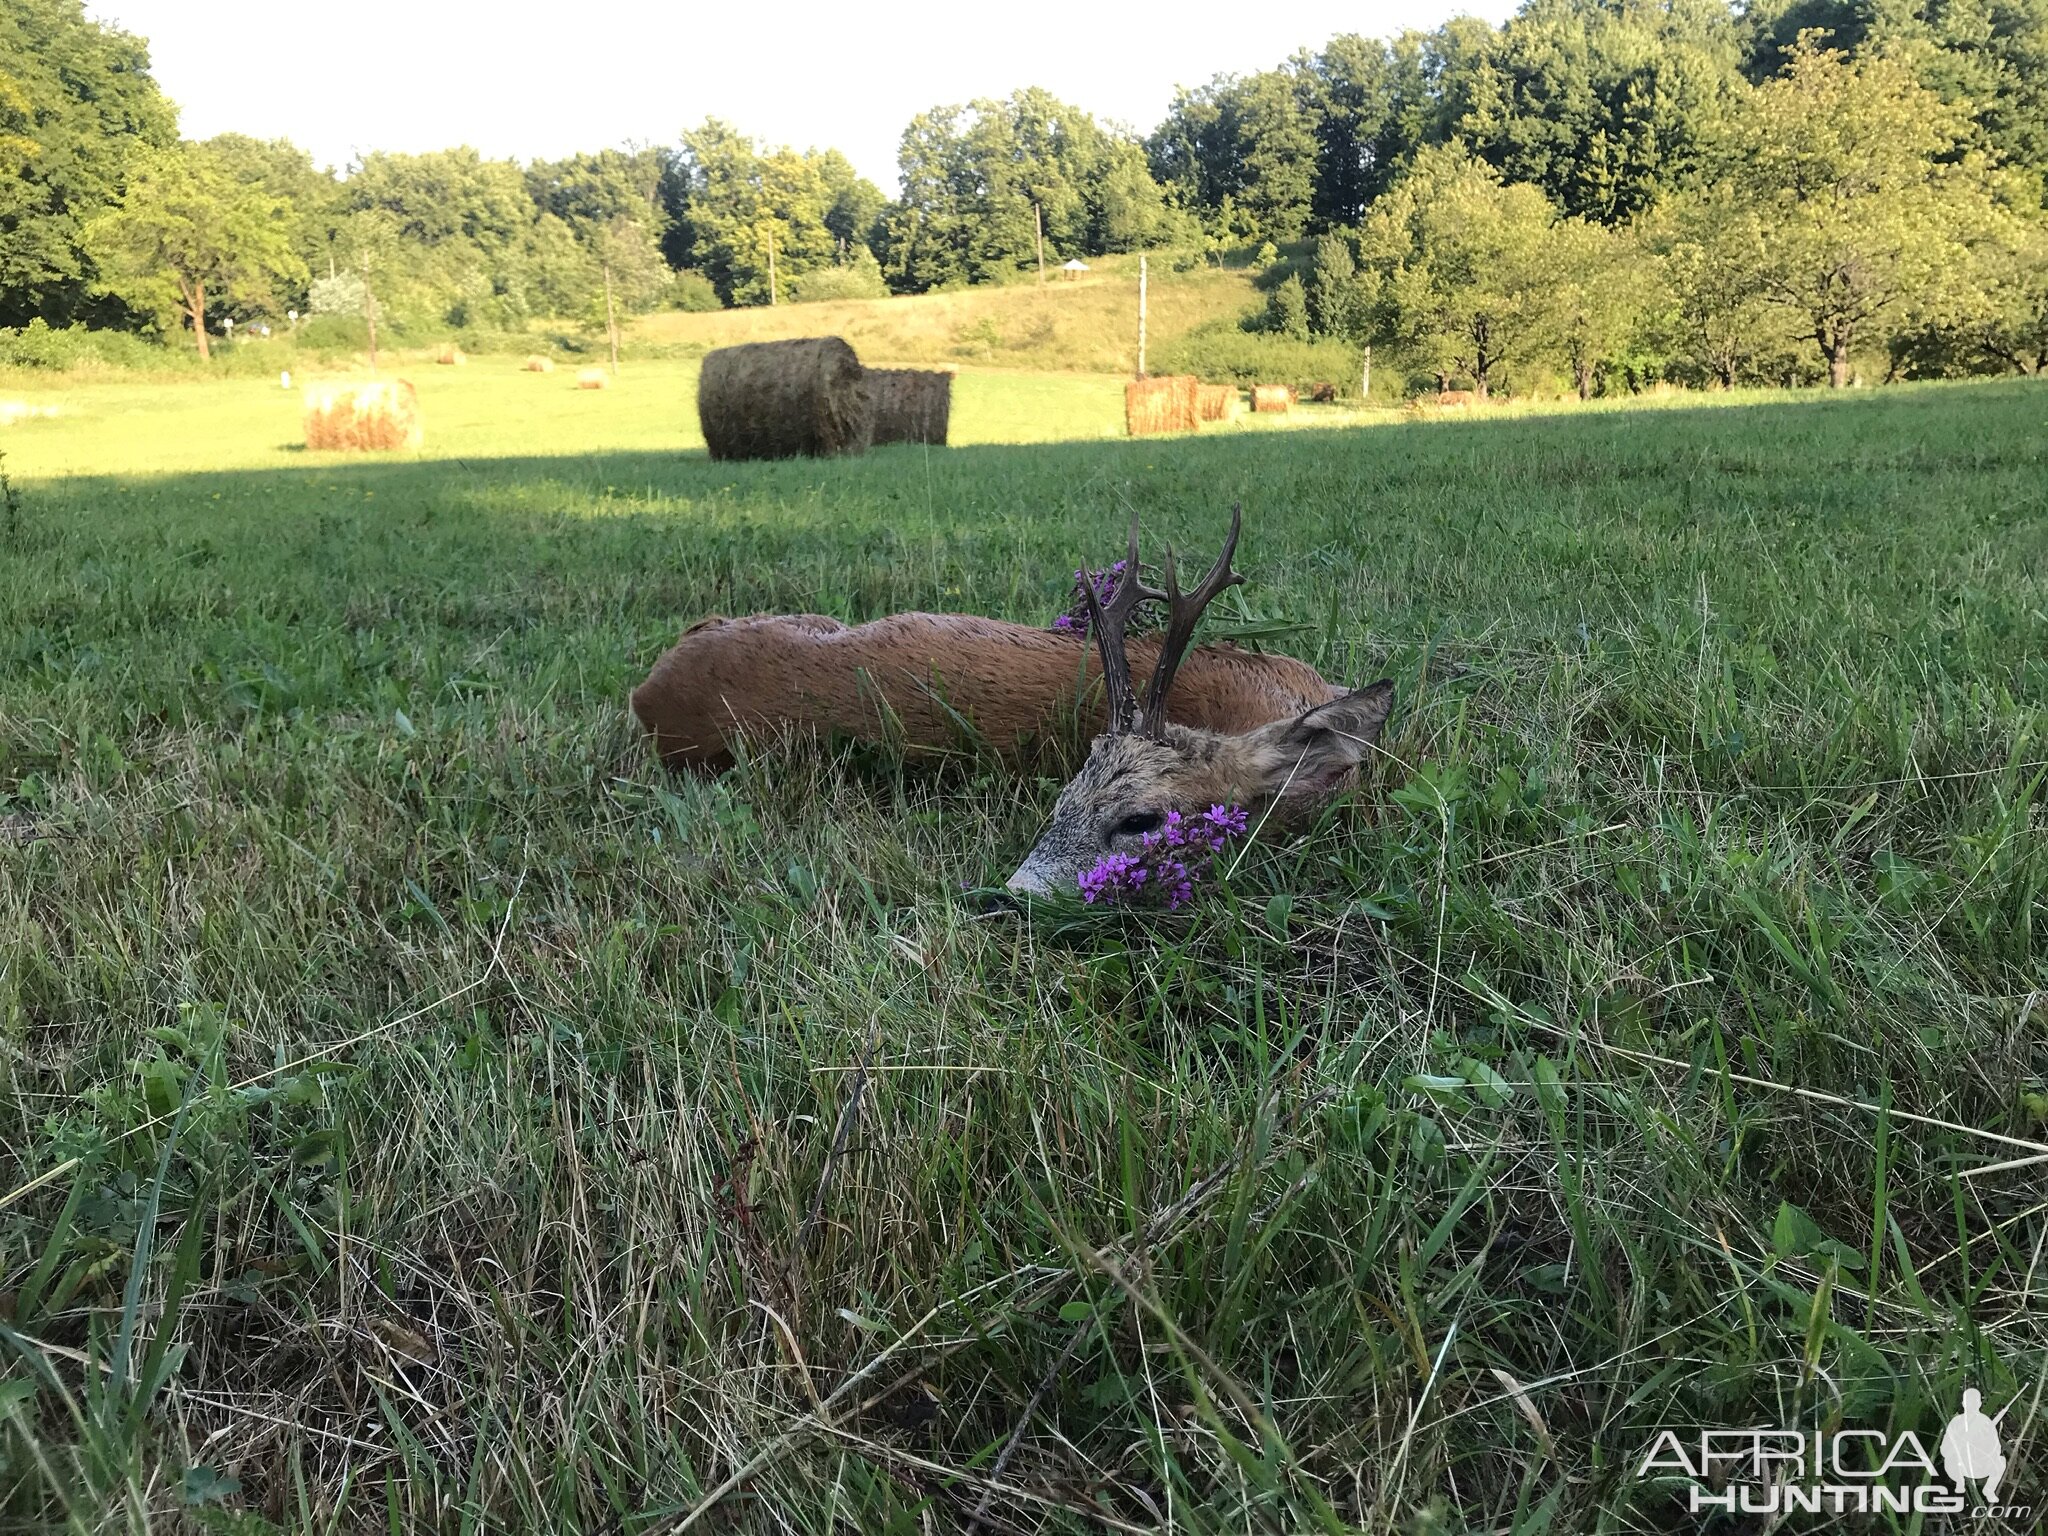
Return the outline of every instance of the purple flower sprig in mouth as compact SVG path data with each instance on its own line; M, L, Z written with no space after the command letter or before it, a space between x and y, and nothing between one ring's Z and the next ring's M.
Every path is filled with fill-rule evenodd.
M1193 817L1170 811L1160 829L1144 836L1138 854L1110 853L1077 877L1082 902L1093 905L1163 902L1168 910L1177 910L1192 900L1195 886L1228 844L1248 831L1248 814L1241 806L1217 804Z

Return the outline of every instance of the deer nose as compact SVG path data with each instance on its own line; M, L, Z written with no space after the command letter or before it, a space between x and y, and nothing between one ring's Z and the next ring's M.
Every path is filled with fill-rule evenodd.
M1033 866L1033 862L1027 861L1006 881L1006 890L1024 895L1045 897L1052 893L1052 887L1043 870Z

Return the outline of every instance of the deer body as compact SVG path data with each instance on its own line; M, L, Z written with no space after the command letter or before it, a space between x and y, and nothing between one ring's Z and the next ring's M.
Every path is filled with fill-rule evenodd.
M630 697L633 711L666 763L716 771L731 764L736 739L796 727L863 740L899 740L912 751L957 748L973 732L1013 759L1077 724L1091 737L1108 724L1098 648L1083 637L968 615L907 613L851 627L819 614L706 619L688 629ZM1304 662L1222 644L1190 650L1179 664L1164 707L1168 721L1198 730L1234 736L1299 715L1345 695ZM1126 647L1132 663L1155 665L1167 636L1134 636Z

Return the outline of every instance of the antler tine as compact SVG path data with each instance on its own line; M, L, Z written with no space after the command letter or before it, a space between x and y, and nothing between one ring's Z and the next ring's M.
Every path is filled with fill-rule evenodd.
M1105 606L1096 595L1093 581L1084 578L1081 584L1090 622L1101 658L1107 704L1109 734L1127 734L1132 728L1136 707L1126 648L1127 619L1140 602L1164 596L1143 586L1140 566L1138 520L1134 514L1130 524L1128 552L1122 577Z
M1164 705L1175 675L1206 607L1225 589L1245 579L1229 569L1241 528L1241 503L1233 503L1230 531L1215 563L1193 592L1184 596L1179 590L1172 547L1168 546L1162 566L1166 592L1152 595L1168 603L1168 622L1159 655L1145 695L1141 718L1143 731L1156 740L1162 737L1166 718Z

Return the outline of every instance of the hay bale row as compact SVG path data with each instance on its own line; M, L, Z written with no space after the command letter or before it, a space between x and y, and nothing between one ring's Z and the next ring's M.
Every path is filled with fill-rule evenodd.
M523 370L532 373L551 373L555 367L553 360L543 355L532 355L527 357L523 365Z
M1199 408L1200 382L1194 375L1174 375L1130 380L1126 386L1126 418L1128 434L1133 437L1163 433L1196 431L1201 419Z
M740 460L835 456L863 453L873 437L874 409L868 382L855 351L839 337L824 337L746 344L712 351L705 356L699 380L698 407L701 429L713 460Z
M1295 402L1295 393L1291 387L1283 385L1260 385L1254 387L1252 393L1252 408L1255 413L1287 413Z
M406 380L380 380L363 382L318 384L305 388L303 422L306 448L318 450L367 450L418 449L423 435L416 389Z
M944 447L948 438L952 381L951 372L902 369L864 369L872 413L871 446L902 442Z
M1199 386L1197 399L1198 415L1202 422L1227 422L1235 420L1243 410L1243 393L1234 385L1203 385Z

